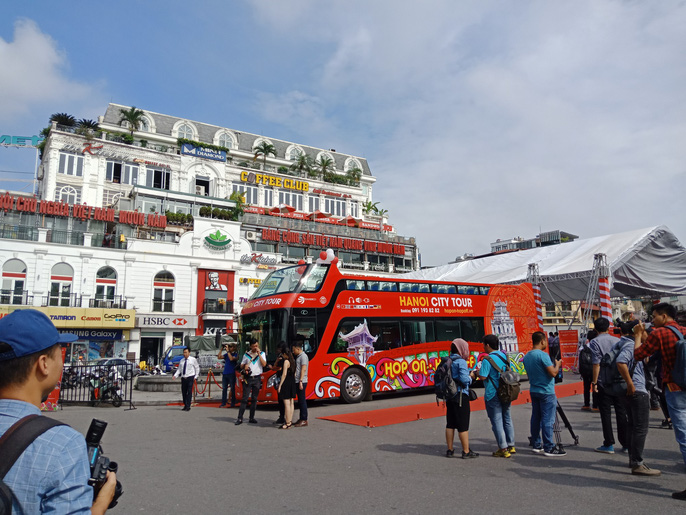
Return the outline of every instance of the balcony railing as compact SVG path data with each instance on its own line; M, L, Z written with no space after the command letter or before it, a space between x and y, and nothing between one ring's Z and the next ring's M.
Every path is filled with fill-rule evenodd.
M28 291L18 291L7 289L2 289L0 292L0 304L24 305L28 306L33 305L33 295L28 295Z
M123 309L127 309L127 301L120 296L116 296L109 298L97 298L89 299L89 308L106 308Z
M94 233L91 240L91 246L94 247L112 248L121 249L127 249L127 242L121 242L119 236L114 234L104 233Z
M38 230L32 226L25 226L2 224L4 225L0 225L0 238L34 241L38 241Z
M77 245L83 246L84 241L84 237L83 233L77 232L58 230L48 230L46 237L47 242L64 244Z
M203 302L203 313L222 313L229 314L233 313L233 301L230 301L222 299L205 299Z
M50 295L42 297L42 306L45 307L51 306L60 307L81 307L82 303L82 296L76 293L73 293L68 295Z
M174 300L161 301L163 300L153 300L153 312L173 312L173 308Z

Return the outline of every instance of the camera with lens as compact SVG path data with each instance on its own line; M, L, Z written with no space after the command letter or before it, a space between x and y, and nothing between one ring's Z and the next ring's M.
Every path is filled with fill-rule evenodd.
M118 468L118 464L103 455L102 449L100 442L107 426L106 422L97 419L93 419L86 435L87 450L88 454L90 469L90 478L88 482L94 489L94 498L97 497L99 491L106 481L108 471L117 472ZM115 507L123 491L121 483L117 480L114 497L108 508Z

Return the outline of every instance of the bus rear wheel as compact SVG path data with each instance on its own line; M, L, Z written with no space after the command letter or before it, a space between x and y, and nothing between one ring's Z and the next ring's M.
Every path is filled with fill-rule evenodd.
M340 387L341 396L346 403L359 403L367 397L369 388L366 376L362 371L356 368L349 368L344 371L341 380L341 389Z

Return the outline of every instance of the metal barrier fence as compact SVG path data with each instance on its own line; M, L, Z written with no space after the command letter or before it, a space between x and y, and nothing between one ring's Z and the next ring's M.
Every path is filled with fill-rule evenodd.
M111 404L115 407L119 407L124 403L129 403L129 409L135 409L132 400L134 374L138 372L134 367L133 363L125 364L107 364L79 365L65 364L61 383L59 405L70 404L84 404L92 406L98 406L102 404Z

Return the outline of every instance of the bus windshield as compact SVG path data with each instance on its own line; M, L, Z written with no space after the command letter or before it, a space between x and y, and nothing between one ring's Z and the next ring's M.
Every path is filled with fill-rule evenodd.
M252 300L272 295L289 293L312 292L319 290L329 269L329 264L310 264L290 267L274 271L262 282L250 299Z
M287 341L287 324L288 322L286 310L280 309L250 314L241 316L239 320L239 338L241 345L241 352L247 351L249 341L258 340L261 349L265 352L268 360L273 361L276 357L276 349L278 344L282 341Z

